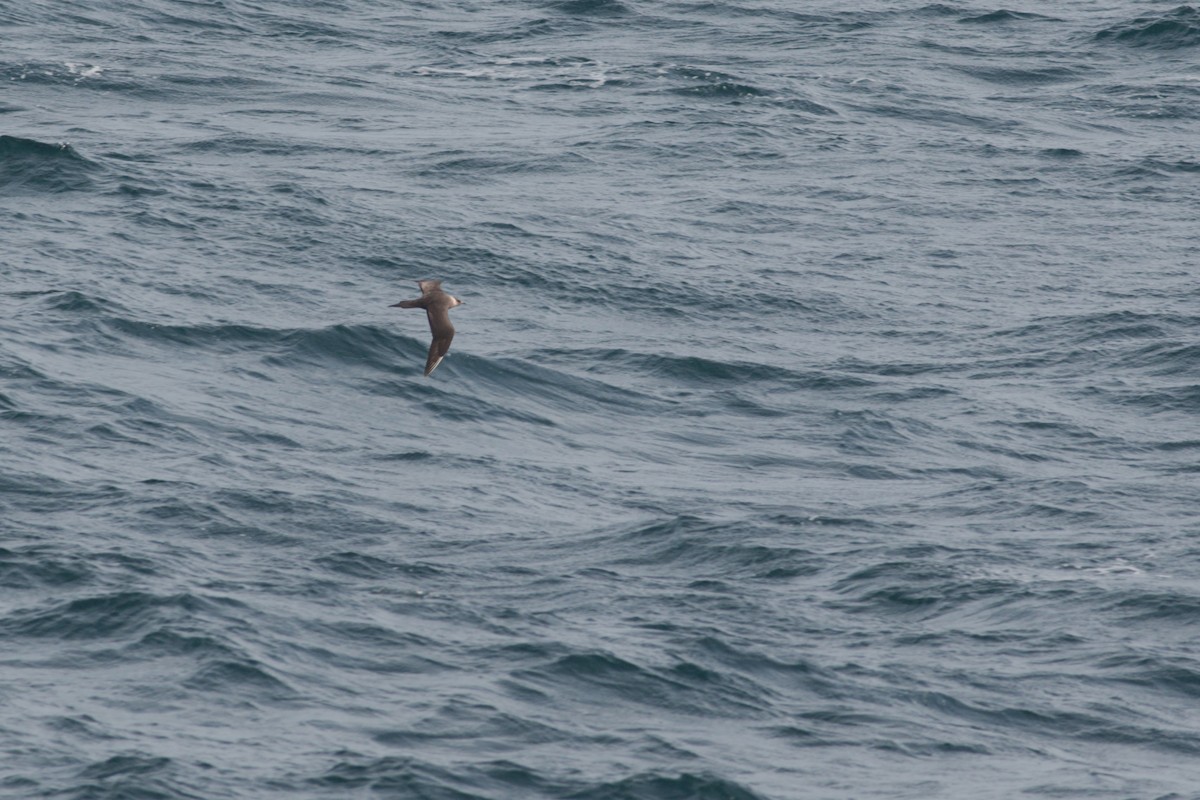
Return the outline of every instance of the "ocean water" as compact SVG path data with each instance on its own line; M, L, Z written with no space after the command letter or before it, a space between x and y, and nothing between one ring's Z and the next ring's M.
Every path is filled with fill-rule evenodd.
M541 0L417 2L240 0L0 1L0 797L87 800L366 798L641 800L788 800L792 798L1200 798L1200 749L1200 9L1134 0L1019 3ZM463 300L451 354L428 380L421 375L430 334L421 312L389 308L428 277Z

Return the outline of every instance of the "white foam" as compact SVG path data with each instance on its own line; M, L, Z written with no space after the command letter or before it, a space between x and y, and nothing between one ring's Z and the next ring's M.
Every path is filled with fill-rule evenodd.
M79 64L72 62L63 62L70 74L75 75L80 79L97 77L102 74L103 70L99 65L93 65Z
M569 85L596 88L604 86L609 80L609 66L601 62L590 60L569 61L564 63L554 59L541 57L505 57L491 60L487 66L475 67L446 68L422 66L413 69L414 73L422 76L478 78L501 81L531 81L544 82L548 80L556 80Z

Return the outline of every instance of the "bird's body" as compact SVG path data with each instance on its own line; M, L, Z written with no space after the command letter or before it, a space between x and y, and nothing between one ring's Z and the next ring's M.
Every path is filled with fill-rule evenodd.
M389 307L412 308L422 308L426 310L429 325L433 336L424 373L426 377L438 366L448 351L455 332L449 318L449 309L464 304L460 300L441 290L441 280L423 280L417 282L423 294L419 299L400 302Z

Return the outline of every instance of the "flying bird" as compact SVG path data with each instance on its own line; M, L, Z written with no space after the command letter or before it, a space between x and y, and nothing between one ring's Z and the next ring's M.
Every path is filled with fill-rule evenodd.
M464 304L461 300L441 290L441 280L423 280L417 282L423 294L419 299L398 302L388 307L413 308L425 308L432 335L432 339L424 374L427 378L441 362L448 352L455 330L449 319L449 309Z

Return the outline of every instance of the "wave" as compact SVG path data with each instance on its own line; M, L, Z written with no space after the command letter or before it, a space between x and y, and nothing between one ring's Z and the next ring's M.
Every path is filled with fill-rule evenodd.
M670 92L681 95L714 99L733 99L768 96L770 92L743 81L734 76L715 70L689 66L674 66L666 69L666 74L674 78L690 81L689 85L670 88Z
M3 619L0 629L9 636L72 640L81 639L106 639L129 636L158 626L171 620L189 618L195 615L214 611L228 604L241 605L231 600L212 601L190 594L182 594L165 596L135 591L124 591L71 600L45 609L17 611Z
M97 572L87 559L77 555L65 556L43 545L15 550L0 548L0 585L11 590L26 590L38 587L59 587L86 584L96 579ZM9 488L0 480L0 488L7 492Z
M675 776L647 773L642 773L619 781L606 783L578 790L570 796L579 800L642 800L652 798L694 798L698 800L764 800L763 796L738 783L710 774L683 773Z
M451 383L412 381L412 376L420 373L428 347L426 336L408 336L385 326L342 324L312 329L276 329L237 324L157 324L120 315L100 317L102 326L123 337L133 337L168 349L187 348L222 354L237 354L259 359L267 367L303 370L316 366L356 381L361 391L391 397L408 397L426 406L438 418L453 422L510 419L552 428L557 425L551 411L578 413L589 409L628 412L641 409L649 413L671 407L675 404L642 392L524 360L479 357L465 350L451 351L447 366L468 373L476 390L466 391ZM456 396L456 403L434 402L432 397L446 392ZM72 293L70 302L90 307L93 303Z
M394 356L397 344L414 341L379 326L363 325L335 325L323 328L301 329L268 328L232 323L194 324L160 324L122 316L106 319L111 329L121 334L160 344L190 348L205 348L220 352L262 351L280 364L308 363L315 360L354 363L365 362L380 366L390 363L389 357Z
M614 553L610 564L681 568L690 574L727 579L779 579L814 574L820 569L821 559L805 548L764 545L748 539L756 531L767 537L775 533L777 526L763 526L750 520L731 524L682 515L671 519L633 528L622 533L604 535Z
M178 778L183 763L170 758L137 751L130 751L85 765L78 773L79 782L61 791L39 792L28 796L68 796L78 798L120 797L125 798L196 798L200 796ZM80 727L87 729L95 726L95 720L86 715L81 718L66 718L67 726L73 729Z
M1082 72L1077 68L1057 67L1000 67L971 65L973 66L954 66L958 71L976 78L1001 85L1028 86L1049 85L1079 80Z
M736 384L751 384L765 382L777 382L800 388L834 391L875 386L876 382L839 371L804 371L752 361L738 361L720 360L698 356L681 356L639 352L618 348L584 348L568 350L555 348L537 351L539 359L562 360L588 364L592 370L599 372L639 373L666 381L700 385L711 388L717 383Z
M410 755L372 758L342 752L340 761L323 774L304 781L310 788L343 796L347 793L367 792L398 797L431 797L476 800L499 797L559 798L577 800L763 800L762 796L735 782L706 772L664 773L645 771L616 780L587 780L574 769L536 770L507 759L481 760L469 766L449 769ZM593 749L612 743L606 741L580 742L579 747Z
M1200 318L1168 313L1131 311L1104 311L1081 314L1046 316L1014 328L1005 329L988 334L987 339L1062 345L1066 343L1078 345L1163 338L1172 332L1187 328L1200 328Z
M1129 21L1113 25L1094 34L1095 41L1112 41L1131 46L1168 50L1194 46L1200 42L1200 11L1193 6L1183 5L1169 11L1141 16Z
M419 176L429 178L441 178L450 177L459 182L469 178L479 182L505 175L548 174L571 172L591 163L589 159L576 153L568 152L553 155L532 157L516 154L506 157L473 156L457 153L417 172Z
M1057 18L1031 12L1024 12L1001 9L988 13L965 17L958 20L962 24L986 24L1007 23L1031 21L1062 21Z
M620 17L629 15L631 11L629 7L617 0L559 0L548 6L560 13L573 16L596 17Z
M569 654L537 667L515 670L511 679L520 684L527 684L540 690L554 689L554 693L581 699L585 703L618 703L659 708L678 713L718 717L762 710L764 692L747 680L729 673L719 673L688 662L678 662L668 666L642 666L610 652L588 651Z
M58 193L85 190L92 186L93 180L92 176L99 168L98 164L84 157L66 143L54 144L8 135L0 135L0 190L15 194Z
M421 563L401 563L357 552L346 551L334 553L317 558L315 563L335 573L361 579L372 580L394 579L398 575L430 579L442 577L446 571L432 565Z
M1155 387L1134 386L1130 387L1094 387L1083 393L1084 397L1092 398L1117 406L1141 410L1148 413L1177 412L1192 415L1200 413L1200 383L1184 382L1178 385ZM1187 447L1192 440L1186 438L1163 443L1159 446L1164 449L1181 449ZM1169 376L1177 373L1173 367L1163 371Z

